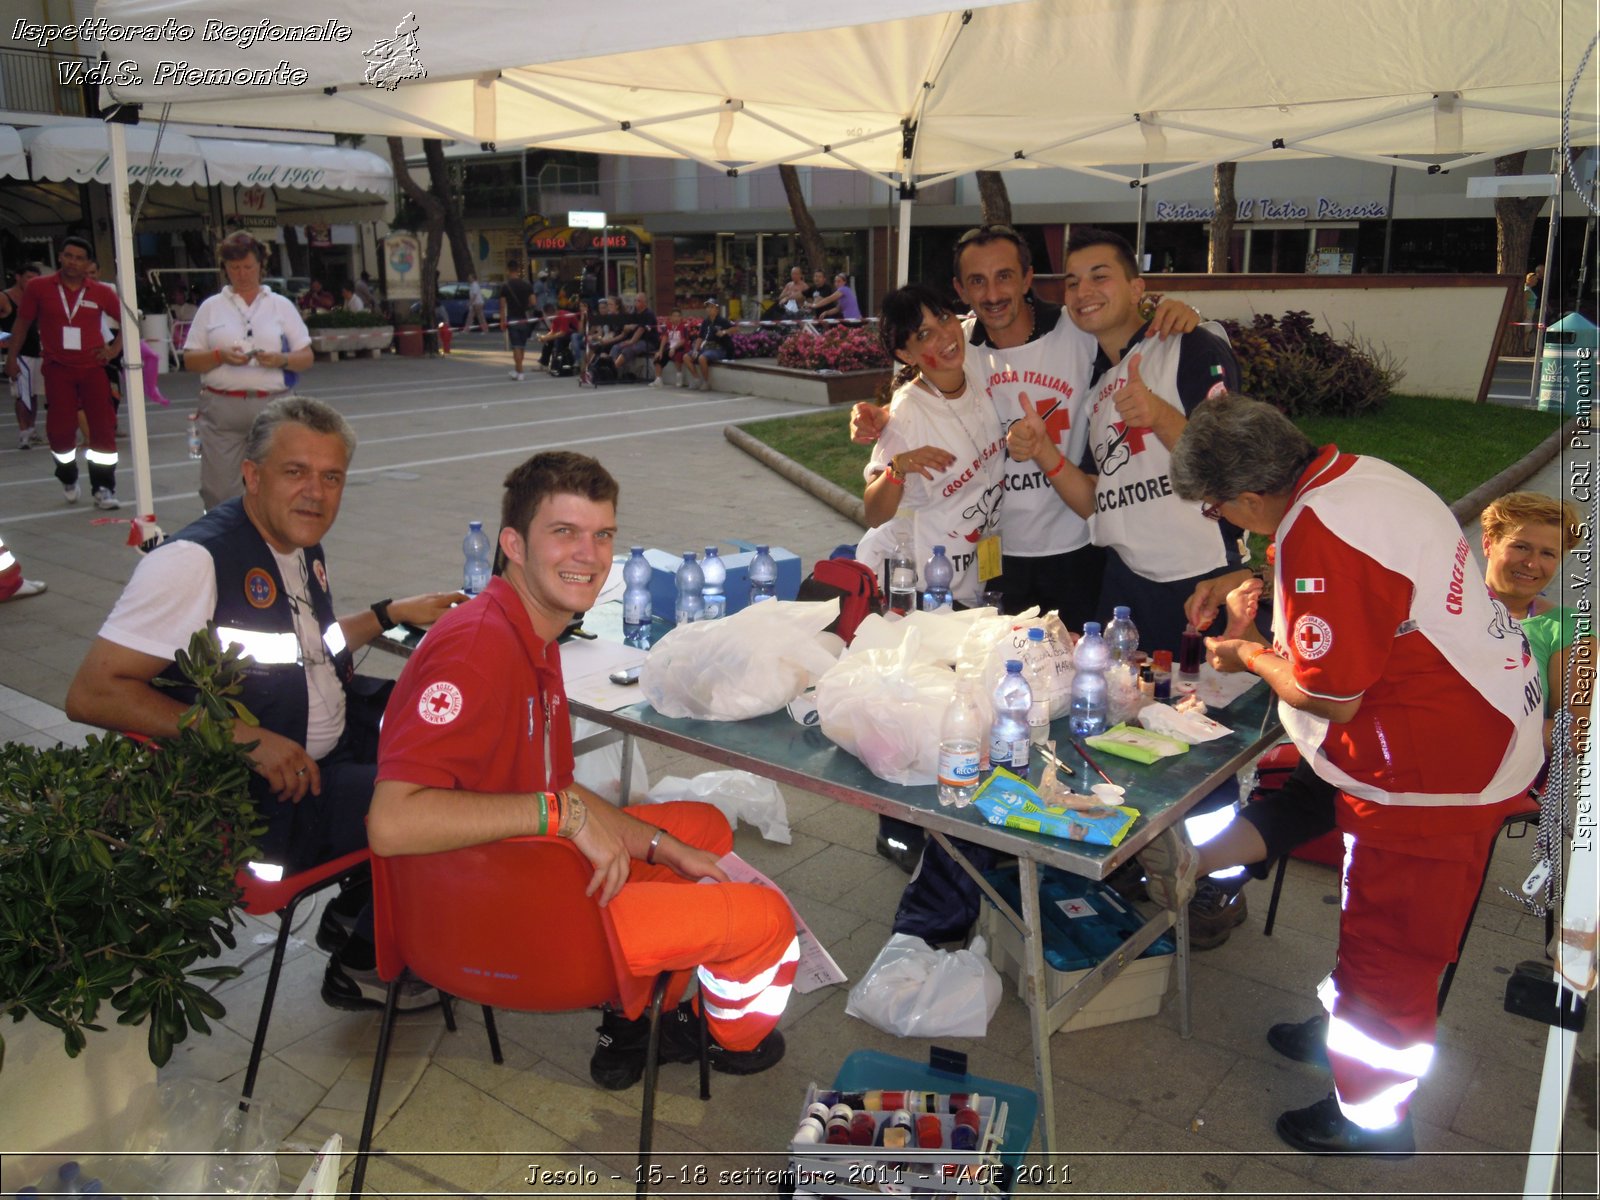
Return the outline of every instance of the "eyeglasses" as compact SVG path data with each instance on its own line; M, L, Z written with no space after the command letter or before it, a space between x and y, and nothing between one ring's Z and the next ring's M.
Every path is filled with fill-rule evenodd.
M1229 503L1229 500L1221 500L1216 502L1202 504L1201 513L1206 519L1213 521L1221 521L1223 517L1221 509L1223 505Z

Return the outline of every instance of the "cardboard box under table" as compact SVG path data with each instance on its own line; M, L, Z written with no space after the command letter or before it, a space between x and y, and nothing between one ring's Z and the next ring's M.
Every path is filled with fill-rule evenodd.
M900 1092L903 1097L933 1097L939 1101L937 1116L940 1127L939 1148L902 1148L793 1141L790 1145L793 1193L796 1198L894 1194L938 1196L999 1196L1012 1190L1013 1183L1030 1169L1024 1159L1037 1111L1037 1094L1026 1088L966 1073L966 1055L933 1046L928 1065L876 1051L856 1051L844 1061L831 1088L811 1084L796 1114L797 1126L812 1103L853 1101L859 1112L866 1097L882 1097L884 1092ZM951 1149L955 1117L946 1100L964 1094L964 1102L975 1098L979 1124L974 1150ZM879 1131L892 1115L891 1111L870 1110Z
M1056 1004L1100 967L1146 922L1127 901L1103 884L1048 867L1040 872L1040 910L1044 928L1045 992L1050 1011L1045 1022L1050 1032L1079 1030L1158 1014L1170 980L1175 945L1169 935L1159 936L1132 962L1115 959L1116 976L1073 1016L1060 1016ZM989 944L991 960L1000 972L1013 978L1020 996L1026 997L1025 954L1021 934L986 900L979 928ZM1014 868L986 873L985 878L1013 910L1022 908L1017 872Z

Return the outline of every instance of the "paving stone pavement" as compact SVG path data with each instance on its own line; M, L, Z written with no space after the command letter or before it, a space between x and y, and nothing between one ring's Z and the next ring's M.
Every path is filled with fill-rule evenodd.
M1333 963L1338 881L1328 869L1293 863L1273 938L1261 937L1268 890L1251 888L1252 915L1221 948L1194 956L1194 1036L1179 1038L1172 992L1159 1016L1053 1038L1059 1155L1055 1186L1020 1189L1077 1196L1521 1194L1546 1031L1500 1009L1504 978L1517 961L1540 956L1541 924L1497 892L1526 874L1526 845L1503 842L1441 1026L1439 1057L1414 1109L1423 1154L1408 1163L1312 1158L1286 1149L1271 1131L1276 1114L1327 1094L1327 1075L1279 1059L1262 1040L1266 1025L1313 1012L1312 988ZM815 410L736 395L616 386L598 391L538 375L514 384L496 338L464 335L450 358L364 360L314 366L301 389L341 408L362 437L341 515L326 545L340 608L455 584L467 520L495 521L502 475L534 450L567 445L597 455L622 482L620 543L680 549L733 538L782 544L809 562L859 534L851 524L725 442L724 425ZM504 1015L505 1065L490 1063L477 1013L463 1013L460 1033L444 1033L435 1013L404 1018L403 1050L389 1071L371 1193L526 1194L529 1165L595 1173L597 1183L545 1181L562 1192L631 1193L639 1092L599 1093L586 1076L596 1014ZM59 712L69 679L136 560L123 546L127 527L63 505L45 451L0 450L0 530L30 576L50 582L45 596L0 606L0 737L48 744L84 735ZM829 1081L846 1052L865 1047L922 1060L929 1043L890 1037L844 1014L844 988L795 997L782 1025L790 1048L780 1067L749 1079L714 1075L712 1101L698 1101L691 1067L664 1069L656 1138L667 1177L657 1193L766 1194L775 1189L718 1182L720 1172L779 1166L808 1081ZM311 943L313 910L293 942L258 1095L269 1100L287 1186L299 1179L307 1151L336 1129L355 1142L378 1019L325 1009L316 993L324 958ZM792 843L779 846L741 828L736 849L790 890L846 972L858 979L885 940L903 875L873 854L870 815L786 787ZM214 1034L182 1043L164 1074L239 1082L248 1050L272 924L248 919L236 954L247 973L223 987L228 1016ZM199 514L196 465L185 456L185 419L197 390L194 376L163 377L173 408L150 413L157 516L170 532ZM1559 1194L1595 1195L1595 1024L1589 1025L1572 1087ZM1010 985L985 1039L943 1039L969 1054L973 1072L1032 1087L1033 1071L1025 1011ZM651 777L695 775L708 765L656 746L644 748ZM1573 465L1558 458L1526 486L1557 491ZM392 675L398 660L371 654L363 669ZM132 477L125 464L120 491L131 501ZM9 425L0 425L0 447L15 445Z

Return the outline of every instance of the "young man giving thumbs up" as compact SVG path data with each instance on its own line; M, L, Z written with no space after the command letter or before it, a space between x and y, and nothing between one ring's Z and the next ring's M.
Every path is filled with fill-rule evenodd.
M1171 452L1187 422L1187 414L1210 394L1239 387L1237 363L1225 340L1202 329L1165 339L1152 339L1139 307L1146 288L1127 240L1107 231L1081 227L1069 237L1065 267L1065 307L1075 325L1099 342L1089 394L1088 447L1081 464L1068 463L1025 396L1020 401L1022 417L1007 434L1011 458L1035 461L1071 509L1088 521L1092 541L1108 551L1096 615L1109 617L1113 605L1131 605L1144 644L1149 649L1176 649L1185 624L1184 604L1202 580L1214 579L1222 595L1249 575L1240 566L1237 529L1174 494L1169 475Z

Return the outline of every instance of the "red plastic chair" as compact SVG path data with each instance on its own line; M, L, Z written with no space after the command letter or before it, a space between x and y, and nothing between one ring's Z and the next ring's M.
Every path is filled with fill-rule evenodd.
M448 1020L452 995L482 1006L493 1060L503 1062L492 1008L549 1013L594 1007L618 1000L624 967L606 911L584 894L594 868L566 839L527 836L437 854L372 858L377 968L389 984L350 1197L361 1197L401 981L408 974L440 990ZM649 1023L638 1161L646 1169L652 1141L661 1009L672 972L658 975L647 1012ZM701 1013L700 1097L709 1100L708 1033ZM638 1195L645 1195L647 1170L639 1171Z
M242 1092L244 1100L252 1098L295 911L302 901L330 887L344 882L365 869L371 857L370 850L361 849L304 871L274 881L262 877L247 867L237 874L236 882L242 893L239 905L250 915L261 916L277 913L280 923Z

